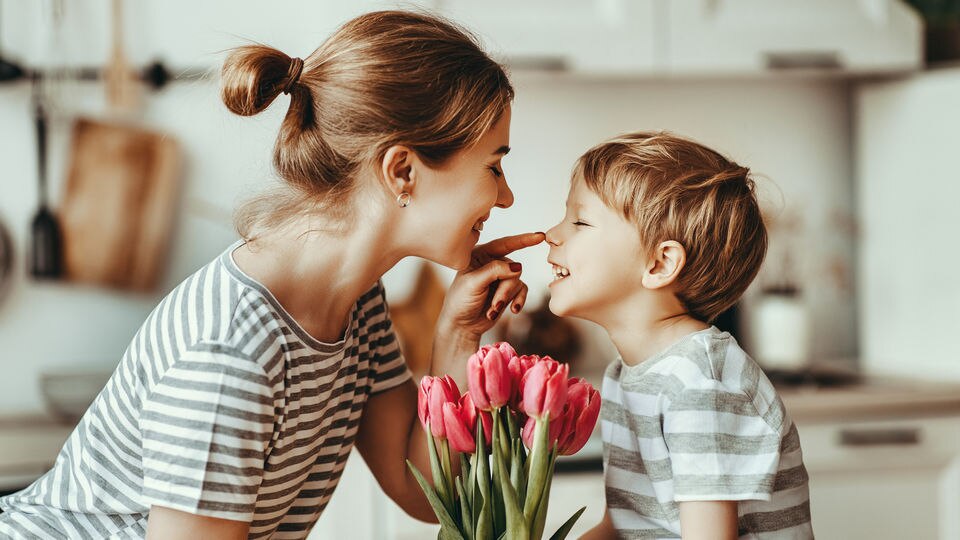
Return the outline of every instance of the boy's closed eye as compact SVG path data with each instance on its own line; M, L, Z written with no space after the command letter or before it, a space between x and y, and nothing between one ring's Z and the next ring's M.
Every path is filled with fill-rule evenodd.
M593 226L588 223L584 222L581 220L577 220L573 222L573 225L576 226L580 227L582 226L589 227Z

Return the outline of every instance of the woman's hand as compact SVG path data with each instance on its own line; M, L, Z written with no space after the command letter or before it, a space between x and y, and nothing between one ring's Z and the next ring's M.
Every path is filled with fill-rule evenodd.
M457 274L446 295L438 322L434 345L432 373L449 373L459 380L462 368L452 371L450 362L465 353L464 359L475 351L479 344L480 337L493 326L506 309L517 313L521 310L526 300L528 288L520 279L521 265L505 257L515 251L542 243L545 237L544 233L536 232L500 238L474 248L469 267Z

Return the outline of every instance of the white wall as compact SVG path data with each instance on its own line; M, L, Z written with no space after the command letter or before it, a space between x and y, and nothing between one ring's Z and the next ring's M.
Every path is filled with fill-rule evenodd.
M937 381L960 381L960 344L956 338L960 323L960 287L956 278L960 255L956 247L960 221L957 209L960 187L956 156L960 135L960 65L949 69L931 71L906 80L884 81L862 86L856 94L856 125L857 204L862 220L861 247L858 272L860 318L859 333L862 342L863 365L877 374Z
M511 210L494 212L483 238L547 228L561 217L570 168L578 155L601 139L628 130L665 128L700 139L773 180L790 208L802 215L803 229L796 253L814 323L813 354L826 360L856 354L853 302L849 286L852 244L850 235L836 230L851 220L849 92L843 82L807 79L693 80L585 80L563 75L517 73L511 153L504 165L518 202ZM18 247L17 275L9 295L0 304L0 413L41 409L36 376L45 369L115 364L133 333L159 298L73 285L37 283L24 276L27 229L36 204L34 142L27 83L0 85L0 216L12 230ZM218 101L216 82L178 83L146 99L143 123L168 132L181 142L186 157L184 198L164 285L169 288L220 252L234 238L229 214L236 201L268 184L271 143L286 103L282 97L262 116L245 119L231 116ZM175 66L213 66L220 50L240 42L237 35L274 44L305 56L349 9L292 1L287 12L260 12L260 2L234 2L229 12L219 3L143 1L128 3L128 40L132 59L142 62L162 50ZM67 4L64 56L74 63L94 64L106 57L106 1L87 0L84 11ZM77 114L102 114L102 86L86 84L61 88L62 101L53 122L51 168L55 201L64 168L69 121ZM38 60L42 55L36 36L42 19L36 3L6 1L3 6L0 51ZM542 290L550 278L542 246L516 257L524 264L531 289ZM385 280L393 298L402 295L413 265L404 263ZM779 201L779 194L770 189L768 199Z

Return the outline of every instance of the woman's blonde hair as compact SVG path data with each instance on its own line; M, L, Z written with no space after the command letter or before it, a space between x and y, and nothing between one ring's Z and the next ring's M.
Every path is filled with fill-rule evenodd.
M709 323L737 301L758 273L767 250L767 235L749 169L733 162L701 144L664 132L638 132L619 136L592 148L579 159L574 170L574 181L580 180L606 204L638 227L643 247L650 255L661 242L671 240L679 242L686 250L686 264L676 280L676 296L692 316Z
M254 115L265 109L282 92L290 92L291 100L274 148L274 165L285 186L280 192L257 197L241 207L235 219L239 234L249 240L264 228L280 224L296 214L318 208L333 214L343 215L344 203L355 186L355 175L363 165L378 162L392 145L409 145L428 165L439 166L456 152L475 143L497 122L515 95L504 69L487 55L467 31L434 15L401 11L382 11L364 14L344 24L303 62L301 73L296 59L265 45L249 45L233 49L223 64L221 97L228 108L238 115Z

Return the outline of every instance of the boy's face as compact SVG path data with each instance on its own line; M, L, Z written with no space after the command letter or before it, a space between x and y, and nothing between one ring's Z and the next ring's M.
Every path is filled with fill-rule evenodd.
M640 237L636 227L607 205L580 180L574 179L567 200L565 218L545 234L550 247L548 260L553 266L554 280L550 285L550 311L559 316L572 316L593 321L604 326L613 317L618 317L618 308L625 306L625 301L643 289L641 282L646 261L642 254Z

